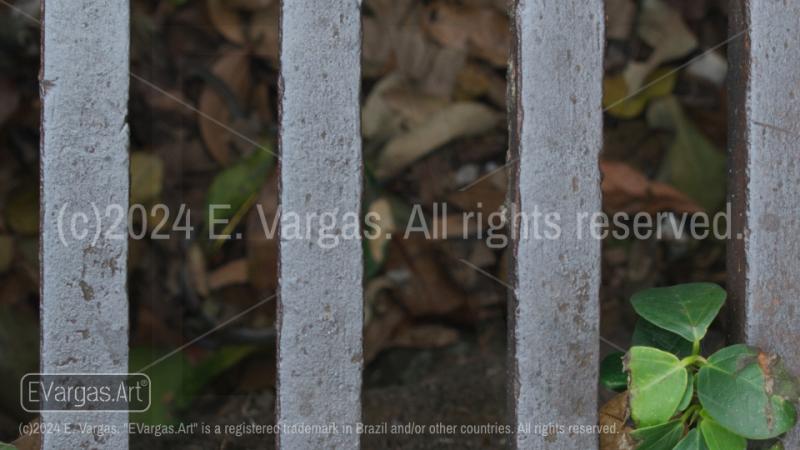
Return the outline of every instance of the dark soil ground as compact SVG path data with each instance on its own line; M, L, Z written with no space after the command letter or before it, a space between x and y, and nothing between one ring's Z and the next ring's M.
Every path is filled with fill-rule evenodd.
M365 388L363 396L363 418L365 424L418 424L481 425L502 423L505 418L505 326L501 320L484 324L480 332L467 333L459 343L444 349L422 350L397 349L385 351L365 372ZM199 422L237 425L243 423L272 423L275 396L272 390L259 393L206 398L200 398L183 423ZM505 447L506 437L499 434L429 434L381 434L362 435L362 449L490 449ZM274 435L204 435L197 434L170 437L140 436L132 437L132 449L150 450L165 449L235 449L274 448ZM207 411L219 411L212 414Z

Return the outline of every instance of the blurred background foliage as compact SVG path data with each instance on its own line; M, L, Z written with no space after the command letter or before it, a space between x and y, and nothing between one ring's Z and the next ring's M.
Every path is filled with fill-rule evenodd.
M395 420L489 422L503 420L506 249L492 249L474 236L460 237L464 211L489 214L504 205L507 187L506 73L511 37L506 0L365 0L363 7L363 144L365 164L364 212L379 212L382 231L401 230L417 204L435 224L434 203L448 203L448 225L458 236L365 242L365 422ZM198 236L130 240L131 371L141 367L275 294L277 243L262 232L255 206L260 204L268 222L277 214L278 168L272 155L258 148L276 149L279 0L132 0L131 104L131 201L147 208L134 222L135 233L152 231L161 222L207 230L207 204L230 203L226 232L243 238L215 243ZM603 106L605 134L602 158L604 209L608 212L716 212L725 205L726 71L727 2L720 0L606 0L606 50ZM38 330L38 261L39 5L38 0L18 0L0 7L0 364L2 380L12 380L37 368ZM268 302L231 324L148 370L156 385L151 413L132 417L145 423L173 423L183 417L225 423L271 420L274 403L274 302ZM696 280L725 283L724 244L666 235L662 240L607 240L603 244L601 301L605 342L628 345L634 317L626 303L631 293L650 286ZM17 407L17 382L0 385L0 440L14 440L18 422L32 419ZM186 441L135 436L134 445L170 447ZM495 445L503 437L487 436L476 444L474 436L455 443L458 449ZM408 437L368 437L363 445L377 448ZM222 445L216 437L196 440L200 448ZM184 203L191 216L178 218L176 213ZM252 436L232 440L245 448ZM710 339L721 339L719 330L712 330ZM615 349L602 343L604 354Z

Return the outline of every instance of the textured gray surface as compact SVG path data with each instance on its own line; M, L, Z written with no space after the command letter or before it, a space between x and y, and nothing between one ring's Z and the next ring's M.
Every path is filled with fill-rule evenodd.
M734 213L733 228L734 239L730 241L728 262L734 319L735 339L753 344L780 355L792 370L800 373L800 304L800 171L800 155L798 151L800 106L797 99L800 94L800 48L797 44L797 35L800 24L800 1L778 2L767 0L744 0L732 2L731 33L747 30L742 38L734 41L729 53L731 57L730 113L731 177L730 199ZM795 427L788 440L787 448L800 448L800 434Z
M529 433L517 433L514 447L522 449L597 449L598 435L590 433L570 433L569 426L597 424L597 386L600 261L600 242L588 235L587 218L579 228L578 214L600 212L601 198L598 159L602 141L602 121L601 102L604 16L602 0L519 0L516 6L514 21L515 33L510 82L511 120L511 158L517 161L511 182L512 213L524 214L532 225L535 207L543 214L558 213L561 232L557 239L545 239L544 218L539 218L541 239L537 239L530 224L526 236L518 221L514 227L512 275L513 290L509 307L509 409L514 424L531 427ZM564 431L545 437L534 428L538 426L564 426Z
M359 214L362 187L359 100L360 80L360 2L356 0L291 0L282 5L280 146L281 152L281 206L283 214L299 214L304 223L308 214L335 214L337 226L333 233L341 234L345 214ZM277 443L281 449L349 449L358 447L359 435L344 433L343 427L360 421L361 412L360 399L362 359L362 247L359 239L341 239L338 245L328 249L319 245L319 222L311 220L310 239L296 239L281 229L278 340L278 421L285 425L318 425L335 423L339 428L339 434L280 432Z
M110 224L105 212L108 205L119 205L127 212L128 198L128 129L126 122L128 93L129 17L127 0L82 0L69 2L46 0L44 6L41 93L43 101L41 159L41 309L42 313L41 372L125 373L128 365L128 310L126 288L127 235L123 226L114 231L123 236L118 239L109 239L104 235ZM125 449L128 445L125 429L126 413L42 413L42 420L59 427L58 432L43 434L44 449L71 449L86 448ZM89 219L87 238L77 240L68 229L72 213L85 213ZM64 432L70 423L101 427L117 427L118 433ZM97 224L91 202L95 205L104 221L100 235L93 244ZM59 226L59 212L63 209L63 227Z

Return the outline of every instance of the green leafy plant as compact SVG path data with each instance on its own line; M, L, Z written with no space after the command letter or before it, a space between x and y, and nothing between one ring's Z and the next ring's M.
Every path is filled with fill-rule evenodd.
M748 440L764 440L777 438L795 425L796 419L795 403L798 398L798 380L785 369L779 358L746 345L738 344L724 348L707 357L701 356L701 343L710 325L718 314L726 299L726 291L713 283L692 283L641 291L630 299L634 309L640 317L634 332L632 346L627 354L615 353L606 357L601 365L601 385L616 391L627 391L633 429L630 434L639 450L746 450ZM775 443L774 449L782 448L780 443Z

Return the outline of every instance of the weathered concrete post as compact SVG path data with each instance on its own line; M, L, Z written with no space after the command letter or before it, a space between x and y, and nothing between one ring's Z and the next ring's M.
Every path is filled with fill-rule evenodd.
M729 88L730 201L733 213L731 238L728 249L728 269L733 317L731 328L735 341L744 341L780 355L793 371L800 371L800 349L797 344L800 333L800 242L800 158L798 119L800 115L800 48L797 44L800 9L800 1L778 2L766 0L731 1L730 31L732 35L743 32L742 36L732 41L729 52L731 72ZM786 441L786 448L800 447L800 434L795 427Z
M521 449L592 449L597 447L598 435L572 433L568 430L545 437L532 427L539 425L592 425L597 423L597 374L599 343L599 323L600 241L589 235L589 215L601 210L599 155L602 143L602 109L601 102L604 42L603 0L517 0L514 10L514 45L511 64L510 103L511 160L516 162L511 182L512 244L513 248L512 277L513 290L509 304L509 335L510 353L509 376L509 403L513 427L520 427L512 446ZM533 222L537 210L543 214L558 214L559 236L550 235L542 216L537 231Z
M353 449L359 446L359 434L345 428L361 420L360 398L362 359L362 242L346 228L360 212L362 181L359 99L360 85L360 0L284 0L282 8L280 123L281 177L281 214L297 214L304 219L313 213L317 216L307 231L281 229L279 276L278 359L278 422L287 426L336 424L339 431L306 433L280 432L276 441L281 449ZM323 229L333 222L333 229Z
M128 369L128 309L126 287L127 232L124 225L110 229L116 213L128 214L128 128L126 122L129 80L129 6L127 0L88 0L66 1L45 0L43 7L41 94L43 103L41 149L41 371L45 373L125 373ZM127 433L61 433L43 433L44 449L91 448L128 449ZM127 413L48 413L44 412L41 420L64 428L76 423L98 426L109 425L124 431Z

